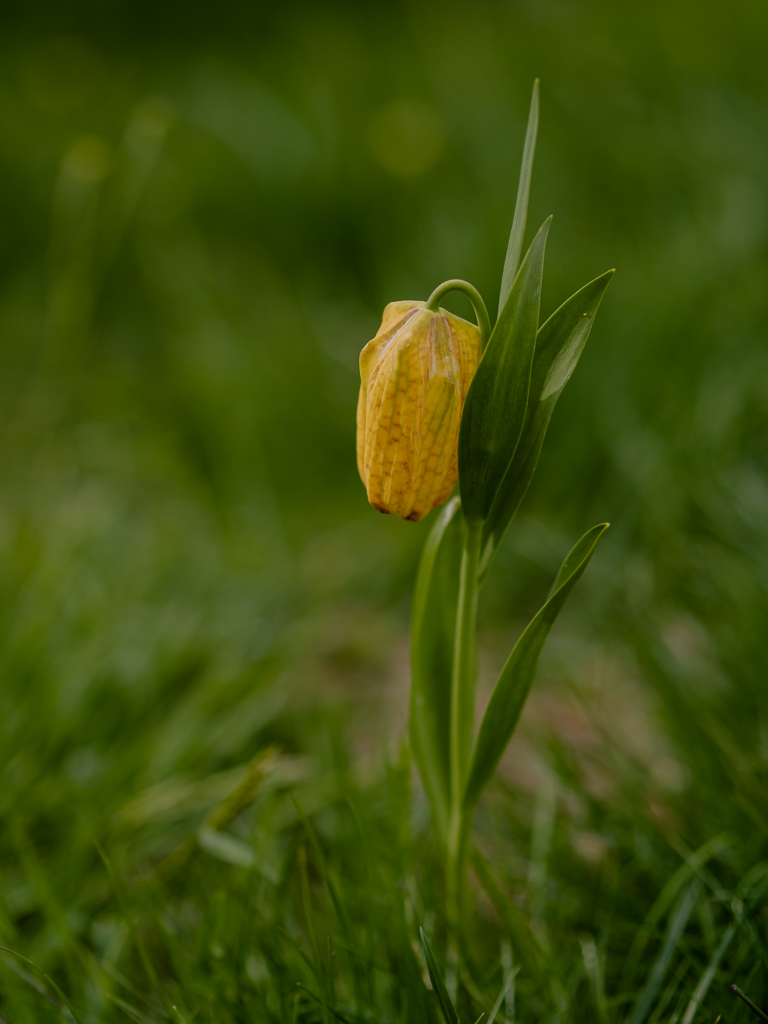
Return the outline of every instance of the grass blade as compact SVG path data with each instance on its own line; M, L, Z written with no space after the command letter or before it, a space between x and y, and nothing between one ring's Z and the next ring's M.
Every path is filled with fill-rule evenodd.
M501 918L514 946L517 956L522 958L528 971L535 976L539 984L547 981L548 956L531 929L529 923L517 905L502 892L487 862L475 847L472 852L472 864L480 884Z
M503 893L492 873L491 869L477 848L472 850L472 864L479 882L502 920L517 953L523 959L526 970L533 974L538 985L547 992L561 1020L562 1015L568 1012L568 1000L565 988L559 974L558 964L542 946L532 930L528 921L516 904ZM518 968L512 968L510 963L508 982L512 982L511 991L514 992L514 981Z
M306 953L299 942L285 929L278 925L277 932L291 946L317 983L321 990L324 988L324 980L312 957ZM305 987L301 986L307 991Z
M436 995L446 1024L460 1024L458 1016L447 990L442 976L439 970L428 940L423 928L420 928L420 936L429 974L433 989Z
M551 217L539 230L523 262L471 383L462 416L459 438L459 474L464 516L471 523L483 522L488 516L500 485L514 457L525 422L538 324L544 257Z
M322 1000L317 996L305 985L299 982L297 983L297 987L320 1005L323 1006ZM350 1020L346 1017L329 1006L330 1013L338 1020L343 1022L343 1024L350 1024Z
M0 946L0 951L8 953L31 966L53 990L55 997L32 977L19 969L20 976L29 983L66 1017L67 1012L75 1024L84 1024L75 1011L64 993L55 981L32 961L21 954L5 946Z
M677 869L651 907L631 946L622 975L622 988L631 989L637 967L647 943L658 923L671 905L685 884L693 874L698 874L708 861L730 847L733 839L727 832L708 840L694 852L687 857L685 862Z
M539 117L539 79L535 79L533 86L519 181L514 214L503 272L500 293L498 315L500 316L513 285L519 266L525 232L533 164Z
M327 1024L328 1014L328 1004L323 965L316 933L312 909L307 868L306 849L303 845L299 847L297 856L298 862L301 897L315 966L315 975L321 987L323 1014L323 1021Z
M133 918L128 910L123 889L111 862L98 840L93 840L96 848L106 868L114 889L121 914L128 928L150 982L167 1017L173 1019L171 1007L157 973L137 930Z
M137 1024L155 1024L157 1023L144 1014L137 1008L132 1005L121 998L111 993L106 993L106 997L121 1009Z
M558 574L547 601L531 622L516 644L499 677L484 716L477 739L463 802L467 811L475 806L483 789L494 774L497 765L513 734L534 679L542 649L552 627L570 594L586 569L608 524L599 524L585 534L567 556Z
M668 969L672 958L698 898L702 887L701 881L697 878L691 884L681 897L674 912L671 916L662 948L652 968L647 982L639 997L628 1024L644 1024Z
M310 840L317 862L320 875L324 885L333 905L336 916L344 935L348 937L350 933L348 920L336 886L330 875L326 860L315 829L294 794L291 794L291 800Z
M599 1024L608 1024L609 1016L605 993L604 967L592 936L585 936L580 939L584 968L591 991L593 1001Z
M488 1020L488 1024L493 1024L503 1001L511 987L514 979L510 978L503 986L492 1009L491 1013Z
M695 1016L713 980L721 961L737 930L739 922L738 919L728 927L724 933L719 944L698 983L680 1024L692 1024Z
M732 991L763 1021L768 1021L768 1015L757 1006L736 984L731 986Z

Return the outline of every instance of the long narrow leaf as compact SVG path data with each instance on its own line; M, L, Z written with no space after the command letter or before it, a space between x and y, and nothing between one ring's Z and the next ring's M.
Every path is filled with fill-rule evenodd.
M498 314L501 314L514 282L519 266L526 224L533 163L539 119L539 80L535 79L533 86L530 107L514 214L502 277Z
M459 441L459 475L464 515L468 522L479 523L487 518L500 485L515 454L525 421L538 323L545 248L551 217L538 232L524 260L471 383L462 416Z
M47 999L49 1003L59 1009L66 1020L65 1009L76 1024L81 1024L81 1019L75 1011L64 993L55 981L31 960L8 947L0 946L0 951L10 954L14 957L30 965L54 991L55 996L32 976L15 965L14 971Z
M693 875L700 874L702 868L713 858L718 856L733 845L734 839L729 833L723 833L709 839L696 850L688 855L666 884L647 913L643 922L634 937L622 974L622 985L625 990L629 990L633 984L636 970L648 942L663 917L681 890Z
M664 942L651 970L646 984L640 995L629 1020L629 1024L644 1024L660 988L702 888L702 882L697 877L681 896L668 924Z
M731 985L731 989L753 1012L760 1020L768 1021L768 1015L755 1004L736 984Z
M514 982L514 975L520 969L515 967L515 971L507 982L502 987L488 1019L488 1024L493 1024L503 1001Z
M495 772L496 767L514 732L535 676L541 651L552 627L570 594L586 568L608 524L599 524L585 534L567 556L558 574L548 599L519 639L500 675L485 713L476 743L463 803L466 810L474 807L483 789Z
M119 997L111 993L106 993L106 997L113 1002L119 1007L137 1024L155 1024L157 1023L147 1016L140 1010Z
M557 1020L563 1019L568 1012L569 1000L567 988L559 974L559 962L542 947L534 935L526 918L512 900L502 892L488 864L475 846L472 852L472 864L479 882L501 918L517 953L524 961L526 970L535 976L537 986L548 991L553 1006L557 1008Z
M726 951L737 931L739 920L729 926L724 933L719 944L706 969L701 976L680 1024L692 1024L695 1017L709 989Z
M486 573L495 552L526 493L536 467L547 429L557 401L578 362L590 333L600 302L615 271L611 270L585 285L558 308L538 331L532 368L529 400L522 435L514 456L496 496L483 532L481 572Z
M128 928L150 982L155 991L167 1018L172 1019L171 1005L151 959L136 927L133 917L129 912L122 883L117 874L110 859L98 840L94 839L94 844L104 864L111 881L122 917Z
M546 951L540 944L533 932L528 921L512 899L503 893L489 865L476 846L472 851L472 863L477 879L499 915L511 939L517 956L522 958L526 968L536 979L538 984L545 984L550 976L553 966Z
M305 985L299 982L296 987L306 994L318 1004L322 1006L322 1000ZM337 1020L341 1021L344 1024L351 1024L350 1019L330 1007L329 1010Z
M430 945L424 930L420 927L420 935L429 975L432 986L437 998L446 1024L460 1024L458 1015L453 1005L438 967Z
M329 895L337 918L344 934L349 935L349 923L335 883L330 874L326 860L315 829L296 797L291 793L291 800L304 826L314 851L320 876Z
M462 550L462 528L459 499L453 499L442 510L426 542L419 567L412 614L411 647L412 682L411 695L410 732L412 750L431 804L437 834L444 838L447 834L450 775L449 747L450 725L450 687L458 595L459 570Z

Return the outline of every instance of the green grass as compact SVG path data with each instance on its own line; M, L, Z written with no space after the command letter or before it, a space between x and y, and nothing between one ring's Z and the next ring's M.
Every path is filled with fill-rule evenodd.
M730 985L766 1006L768 562L768 416L765 10L758 4L683 3L455 4L242 6L232 0L218 7L133 3L9 6L3 13L0 113L0 944L29 959L0 955L0 1016L7 1022L168 1020L203 1021L437 1021L418 936L423 925L465 1023L490 1012L513 972L516 1022L742 1023L756 1019ZM424 799L402 748L407 702L407 618L417 556L429 527L380 518L369 509L353 463L357 356L391 298L424 298L446 277L467 277L494 304L512 207L531 80L542 77L542 121L529 224L554 213L542 312L610 264L618 268L581 364L555 415L535 484L483 594L482 677L488 684L572 543L597 520L613 526L549 643L520 737L478 810L471 963L460 977L446 960L443 886ZM511 1020L511 988L495 1020ZM387 158L400 137L406 162Z

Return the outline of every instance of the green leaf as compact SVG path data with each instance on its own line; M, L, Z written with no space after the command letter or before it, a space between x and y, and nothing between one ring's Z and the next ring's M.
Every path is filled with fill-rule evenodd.
M503 1001L513 983L514 973L509 981L503 985L495 1002L488 1020L488 1024L493 1024Z
M538 323L545 246L551 217L538 232L523 262L470 386L462 417L459 440L459 476L464 515L469 523L482 522L487 518L500 485L514 456L525 421Z
M478 881L498 913L511 940L517 956L521 958L526 968L535 978L538 984L545 983L553 967L546 952L535 936L528 921L512 899L504 894L493 874L491 867L475 846L472 851L472 864Z
M422 927L420 933L422 946L426 960L429 975L433 989L436 995L446 1024L460 1024L458 1015L449 996L426 935Z
M431 804L436 832L444 839L447 835L450 777L449 739L450 735L450 691L462 545L462 524L459 498L454 498L443 508L428 537L422 555L416 584L412 614L411 645L412 684L411 691L410 734L412 750Z
M481 576L486 573L494 554L526 493L535 470L548 426L557 401L578 362L591 330L600 302L615 271L611 270L585 285L558 308L538 331L533 362L528 406L521 438L512 461L497 493L483 532L481 567Z
M560 962L539 943L524 915L511 898L502 891L489 865L475 846L472 852L472 865L478 880L499 915L510 938L518 958L522 960L526 970L532 974L538 988L548 992L553 1006L556 1010L555 1020L571 1019L568 990L560 975Z
M709 839L696 850L688 855L685 861L669 879L646 915L644 920L635 933L621 977L624 990L629 991L633 984L636 971L648 943L656 933L661 920L685 884L693 875L702 874L703 870L711 859L719 856L725 851L730 849L736 839L728 833L723 833Z
M669 920L661 948L649 973L647 982L639 996L632 1013L628 1019L628 1024L644 1024L651 1010L675 954L679 949L679 944L701 891L703 884L700 878L694 878L690 885L681 895Z
M106 998L112 1001L126 1013L137 1024L156 1024L156 1022L147 1016L140 1010L131 1004L119 997L107 991Z
M514 214L502 277L498 315L500 316L512 287L518 270L521 255L526 223L532 171L539 117L539 80L535 79L533 87Z
M19 953L5 946L0 946L0 951L7 953L24 962L33 968L53 990L55 997L26 972L16 969L22 978L36 989L53 1005L60 1009L65 1017L64 1008L68 1011L75 1024L82 1024L81 1018L75 1011L64 993L55 981L31 960Z
M768 1015L763 1011L736 985L732 983L731 989L753 1012L759 1019L768 1021Z
M567 556L558 574L547 601L531 622L518 641L500 675L485 713L478 735L463 803L466 810L475 806L483 789L494 774L497 765L514 732L535 676L541 651L552 627L570 594L586 568L608 524L599 524L585 534Z
M338 921L345 936L349 936L349 923L336 884L330 874L326 860L315 829L310 820L305 813L295 794L291 794L291 800L299 816L306 831L314 852L318 872L332 902Z
M133 916L129 912L122 881L117 875L110 859L98 840L94 839L94 844L104 864L113 886L117 900L118 908L132 938L151 984L167 1017L172 1020L171 1007L167 995L145 945L134 922Z

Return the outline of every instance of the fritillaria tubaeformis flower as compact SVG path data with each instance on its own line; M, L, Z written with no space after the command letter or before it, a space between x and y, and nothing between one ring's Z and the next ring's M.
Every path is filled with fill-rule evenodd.
M387 304L380 329L360 354L361 384L357 417L357 464L372 506L385 513L394 513L408 520L419 520L449 499L458 479L457 447L462 408L481 353L481 334L477 326L443 309L431 310L424 301L398 301Z

